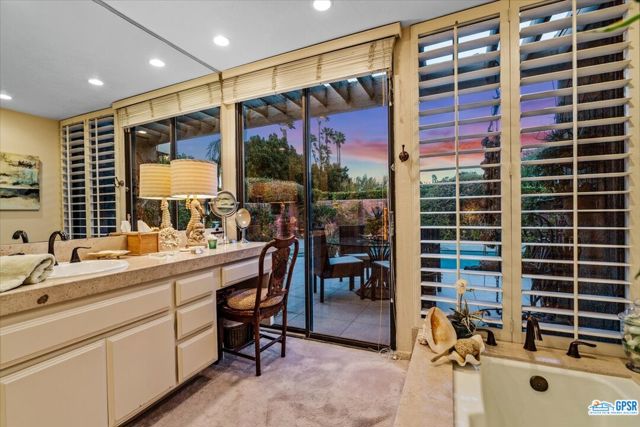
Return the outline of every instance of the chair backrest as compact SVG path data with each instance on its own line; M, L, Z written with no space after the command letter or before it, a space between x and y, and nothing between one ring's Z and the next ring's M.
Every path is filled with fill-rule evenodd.
M326 239L326 235L324 230L317 230L313 232L312 242L313 260L313 270L315 274L320 274L328 270L329 266L329 261L328 248Z
M339 228L339 234L340 238L349 237L361 237L362 234L364 234L364 225L340 225Z
M339 233L339 238L341 242L340 250L341 254L345 254L360 253L366 251L363 247L355 245L349 245L345 244L344 239L356 239L361 237L364 233L364 225L342 225L338 227Z
M299 249L299 241L295 236L291 236L285 239L274 239L263 247L259 259L259 278L264 277L266 256L270 253L272 260L272 266L267 288L267 297L275 296L285 294L290 286L293 272L297 258ZM258 279L257 292L255 311L259 308L261 297L263 291L261 279ZM293 246L293 254L290 247Z

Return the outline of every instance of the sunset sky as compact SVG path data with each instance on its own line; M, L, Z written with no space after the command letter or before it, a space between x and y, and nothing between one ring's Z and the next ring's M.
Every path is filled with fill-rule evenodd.
M349 174L352 178L365 175L379 179L387 174L388 148L388 140L387 111L386 107L378 107L364 110L360 110L330 115L328 121L323 120L321 126L332 128L345 134L346 142L341 149L342 165L349 168ZM298 153L302 154L302 121L294 122L295 129L287 129L287 137L289 144L293 146ZM255 135L259 135L265 138L272 133L282 136L280 126L275 125L261 127L245 130L245 139ZM311 132L314 136L318 134L318 119L311 117ZM336 163L336 147L331 145L332 161Z

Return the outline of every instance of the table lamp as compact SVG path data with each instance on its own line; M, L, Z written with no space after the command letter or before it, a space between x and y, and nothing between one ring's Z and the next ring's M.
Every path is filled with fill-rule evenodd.
M178 234L171 222L167 199L173 199L171 196L171 183L170 166L166 164L149 164L140 164L140 171L139 198L144 199L161 200L161 218L160 230L158 238L159 251L175 250L179 244Z
M204 212L199 199L207 199L214 198L217 193L217 164L209 161L188 159L179 159L170 161L171 179L171 196L177 198L186 199L186 206L190 213L190 219L188 223L186 232L187 240L187 246L199 246L206 245L205 232L205 228L202 219Z

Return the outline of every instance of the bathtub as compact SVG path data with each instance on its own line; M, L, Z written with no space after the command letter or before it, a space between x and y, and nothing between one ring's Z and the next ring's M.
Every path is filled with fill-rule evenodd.
M640 401L640 385L630 379L588 373L492 357L484 357L479 371L469 366L462 368L456 367L453 374L455 427L591 427L640 427L640 415L589 415L589 407L595 400L613 403L617 400L633 400ZM547 391L535 391L529 383L532 376L543 377L548 385ZM597 412L602 410L602 406L591 408ZM628 402L632 409L634 402Z

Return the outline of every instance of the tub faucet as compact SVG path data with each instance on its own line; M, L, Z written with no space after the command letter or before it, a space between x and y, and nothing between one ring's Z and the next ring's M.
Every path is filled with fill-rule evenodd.
M526 328L526 334L525 343L523 348L528 351L537 351L535 343L536 338L542 342L542 337L539 325L537 320L533 316L529 315L527 319Z
M22 240L22 243L29 243L29 239L26 231L22 230L16 230L13 234L11 238L15 240L20 239Z
M566 354L571 357L576 358L581 358L578 348L579 345L585 345L589 347L595 348L597 344L594 344L579 340L575 340L570 343L570 344L569 348Z
M68 234L63 231L54 231L50 236L48 242L48 253L54 256L55 259L55 257L54 244L57 236L60 236L61 240L65 241L69 239ZM58 265L57 258L54 265Z

